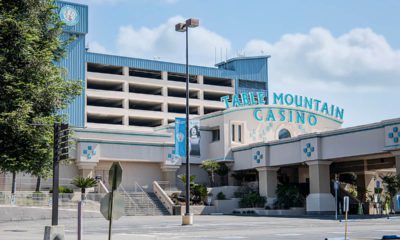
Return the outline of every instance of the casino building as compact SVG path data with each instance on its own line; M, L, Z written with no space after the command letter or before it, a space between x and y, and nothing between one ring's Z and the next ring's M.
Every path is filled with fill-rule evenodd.
M232 176L239 174L253 176L261 196L267 197L267 204L272 204L276 197L275 191L278 183L283 179L290 182L307 186L306 212L311 213L325 213L335 211L332 182L336 175L351 173L357 176L357 185L372 191L382 173L400 173L400 118L349 128L341 128L345 113L341 107L314 98L283 93L272 93L268 91L268 56L233 58L218 64L214 67L190 66L190 119L200 119L200 156L191 156L192 170L197 182L209 184L207 173L199 167L202 161L210 159L225 163L229 168L226 185L244 184ZM132 191L137 183L146 191L153 191L152 185L154 181L167 181L173 186L182 187L176 177L185 171L185 161L175 155L175 119L185 115L185 68L183 64L94 53L85 48L85 37L88 32L88 6L58 1L60 17L66 24L63 37L75 36L75 40L69 45L67 56L59 65L67 69L69 80L82 80L82 94L68 107L69 123L73 125L76 142L72 164L61 166L61 178L71 178L77 175L88 176L100 176L107 182L109 168L114 161L121 161L124 171L122 184L127 191Z

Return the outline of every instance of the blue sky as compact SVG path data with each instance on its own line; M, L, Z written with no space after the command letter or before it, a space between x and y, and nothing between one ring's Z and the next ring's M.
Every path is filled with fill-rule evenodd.
M200 18L201 27L191 32L191 63L212 66L217 61L240 54L247 56L265 54L271 55L270 64L270 86L272 91L287 92L315 97L343 107L345 111L345 126L351 126L379 121L384 119L400 117L400 108L396 106L400 99L400 33L399 29L400 17L400 1L344 0L331 1L291 0L270 1L262 0L115 0L73 0L77 3L89 4L89 33L87 42L91 51L178 62L184 61L183 36L173 31L173 24L188 17Z

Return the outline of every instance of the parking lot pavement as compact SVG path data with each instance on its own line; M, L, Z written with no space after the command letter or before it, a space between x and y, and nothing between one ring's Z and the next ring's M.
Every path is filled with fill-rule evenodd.
M344 222L324 219L306 218L253 217L237 216L194 216L194 226L181 226L181 216L139 216L137 217L123 217L113 223L113 239L120 240L144 239L142 240L165 239L258 239L315 239L336 238L344 236ZM400 235L400 217L354 220L349 221L348 226L350 239L381 239L382 235ZM50 220L6 222L0 223L0 240L26 240L43 239L44 226L50 224ZM108 227L108 222L101 218L84 219L83 234L83 240L96 240L107 239ZM65 225L66 240L76 239L76 219L60 219L60 225Z

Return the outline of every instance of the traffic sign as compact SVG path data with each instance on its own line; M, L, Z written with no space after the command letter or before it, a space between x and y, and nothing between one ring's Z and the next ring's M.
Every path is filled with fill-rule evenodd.
M118 162L114 162L109 171L109 184L112 188L112 191L116 190L119 185L121 184L122 180L122 168L120 163Z
M112 218L114 220L118 220L120 217L125 215L124 206L124 199L121 194L114 192L112 197L113 201L112 213L111 215L111 194L113 193L108 193L101 199L100 204L100 211L105 218L106 220L110 220L112 214Z

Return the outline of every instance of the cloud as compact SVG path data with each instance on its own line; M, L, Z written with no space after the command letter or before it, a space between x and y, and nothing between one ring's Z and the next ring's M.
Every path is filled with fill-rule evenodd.
M400 109L393 107L400 99L398 92L400 88L400 51L391 47L387 42L384 37L367 28L363 29L353 29L346 33L336 37L328 30L323 28L313 28L307 33L297 33L285 34L276 42L255 39L248 42L245 46L243 51L247 56L271 54L269 62L269 82L270 92L287 92L317 98L345 109L345 126L352 126L400 116ZM113 53L118 55L183 63L185 59L185 35L174 31L174 25L184 20L182 16L177 16L156 27L151 28L145 27L136 28L128 25L120 27ZM228 56L232 51L232 46L229 40L201 26L190 30L190 64L212 66L215 61L215 50L223 49L228 51ZM111 52L95 41L88 44L92 52Z
M400 116L400 109L393 107L400 99L398 92L400 88L400 51L392 48L387 42L384 37L375 33L370 29L355 29L335 38L328 30L321 28L314 28L305 34L285 34L277 41L273 43L262 40L253 40L248 42L243 50L248 55L260 55L260 53L272 55L269 64L269 80L270 92L288 92L317 98L345 108L344 127L375 122Z
M90 52L106 54L112 54L111 52L107 50L104 46L96 41L89 41L87 45L87 48L88 46Z
M138 57L140 58L159 59L164 61L185 62L185 33L180 33L175 31L175 24L184 21L184 17L179 16L171 18L165 23L153 28L142 27L140 28L135 28L129 25L120 27L117 42L117 53L121 55ZM228 51L232 50L230 41L219 35L201 26L197 28L189 30L189 46L190 58L189 60L191 64L206 65L210 66L214 65L215 49L223 49Z
M276 43L271 43L261 40L253 40L248 42L244 49L246 55L258 55L263 52L271 55L270 66L270 73L274 83L279 84L285 83L297 87L303 85L302 89L308 88L303 86L308 85L309 90L318 90L328 92L381 92L393 88L393 86L400 86L400 51L392 49L383 36L376 34L370 28L362 29L354 29L338 37L334 37L329 31L323 28L313 28L306 34L287 34L283 36Z

